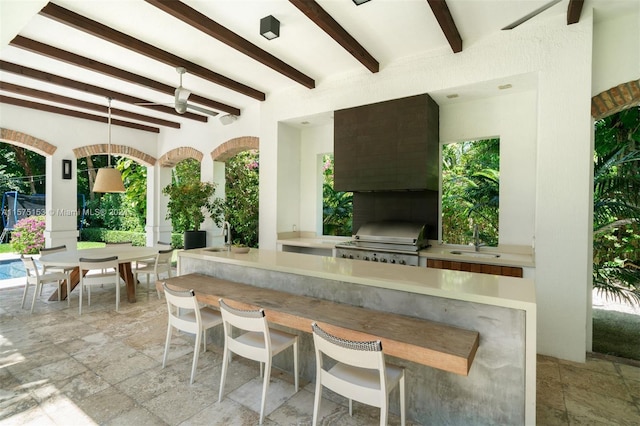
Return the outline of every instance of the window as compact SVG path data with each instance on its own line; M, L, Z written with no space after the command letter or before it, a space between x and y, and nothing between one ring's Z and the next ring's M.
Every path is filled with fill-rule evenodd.
M500 160L499 146L499 139L472 140L447 144L442 147L442 242L449 244L474 244L474 231L477 226L479 242L489 246L497 246L499 233L499 167Z
M348 236L352 236L352 206L353 194L350 192L341 192L333 190L334 174L334 159L333 154L324 154L322 171L323 173L323 183L322 187L323 193L323 215L323 235Z

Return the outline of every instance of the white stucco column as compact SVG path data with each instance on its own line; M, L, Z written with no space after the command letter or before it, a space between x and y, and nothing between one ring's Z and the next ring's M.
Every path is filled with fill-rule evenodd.
M68 249L75 249L78 241L78 215L82 212L77 211L77 165L75 157L70 150L58 149L53 155L46 157L46 225L44 234L46 247L52 247L66 245ZM63 179L63 160L71 161L70 179Z
M226 180L225 175L226 167L225 162L213 161L213 182L216 186L214 198L226 198ZM220 246L224 244L224 238L222 234L222 229L213 223L212 226L212 234L210 239L208 239L208 244L216 246Z
M210 155L204 155L201 164L201 182L215 182L214 172L214 163ZM206 243L208 247L214 245L214 235L217 235L219 232L213 221L209 216L209 212L205 212L205 219L199 228L206 231ZM216 196L218 193L218 189L216 186Z
M171 182L171 169L166 167L161 167L158 163L155 166L147 167L147 201L146 232L146 246L154 246L158 241L167 242L171 242L171 233L172 229L170 221L166 219L168 198L162 194L162 189Z
M591 103L592 29L592 17L583 17L579 23L572 26L571 38L567 35L565 45L558 44L558 51L548 57L553 61L540 76L538 103L539 119L538 123L536 192L536 227L535 248L538 333L537 345L538 353L578 362L585 362L587 324L592 278L592 262L593 138L593 127L590 112Z

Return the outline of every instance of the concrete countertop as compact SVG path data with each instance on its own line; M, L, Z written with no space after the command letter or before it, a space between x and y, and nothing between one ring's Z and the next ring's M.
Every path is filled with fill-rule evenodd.
M290 246L305 247L328 249L333 249L337 243L353 240L351 237L332 237L328 236L316 237L310 237L298 236L300 237L280 238L277 240L277 244Z
M261 249L251 249L247 254L240 254L224 251L214 251L221 248L205 248L182 251L179 256L276 271L285 272L353 283L460 300L535 312L535 286L533 280L528 279L467 272L376 263L323 256L314 256L303 254Z
M535 267L534 258L531 248L513 247L482 247L476 253L473 246L435 245L426 249L420 251L420 256L428 259L432 259L487 264L504 266L525 267ZM455 254L451 251L458 251L463 254ZM499 257L495 257L491 255L499 255Z
M474 248L471 246L464 246L433 244L432 246L419 252L421 258L444 260L518 267L535 267L532 251L531 247L509 246L505 246L497 248L491 247L481 247L478 254L474 253ZM351 241L353 237L309 236L295 236L290 236L282 237L277 240L277 244L285 246L290 246L329 249L333 249L336 243ZM450 251L460 251L464 254L454 254ZM499 257L488 256L490 254L499 254Z

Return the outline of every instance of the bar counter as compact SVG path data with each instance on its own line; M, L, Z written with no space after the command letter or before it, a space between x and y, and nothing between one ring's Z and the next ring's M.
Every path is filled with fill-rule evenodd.
M480 336L480 343L468 375L463 376L389 356L391 361L407 367L408 417L422 424L535 424L536 313L535 288L532 280L467 272L384 264L295 253L253 249L245 254L222 251L218 247L180 251L178 264L179 274L198 273L226 280L387 312L419 318L478 332ZM310 358L301 369L301 375L310 380L314 379L315 363ZM302 350L313 354L312 338L301 338Z

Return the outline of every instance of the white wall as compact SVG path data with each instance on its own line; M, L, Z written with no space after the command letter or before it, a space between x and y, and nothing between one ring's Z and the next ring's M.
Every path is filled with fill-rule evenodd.
M440 108L440 142L446 143L493 137L500 137L500 198L499 241L500 245L532 246L535 232L534 226L536 191L535 181L536 171L536 149L537 95L534 91L509 95L496 96L475 101L446 105Z
M277 188L274 194L276 198L278 217L276 227L261 228L260 234L269 233L273 239L278 232L289 232L293 231L294 227L298 228L299 224L300 189L300 132L298 129L281 123L278 127L277 184Z
M334 136L332 123L316 127L304 128L301 132L301 138L300 142L301 148L300 205L299 216L299 231L305 231L314 232L318 235L322 235L322 169L321 158L322 154L333 152L333 142Z
M611 19L596 10L595 15L596 21L594 25L593 50L593 68L592 95L596 95L620 84L640 78L640 2L628 2L629 9L628 13Z

